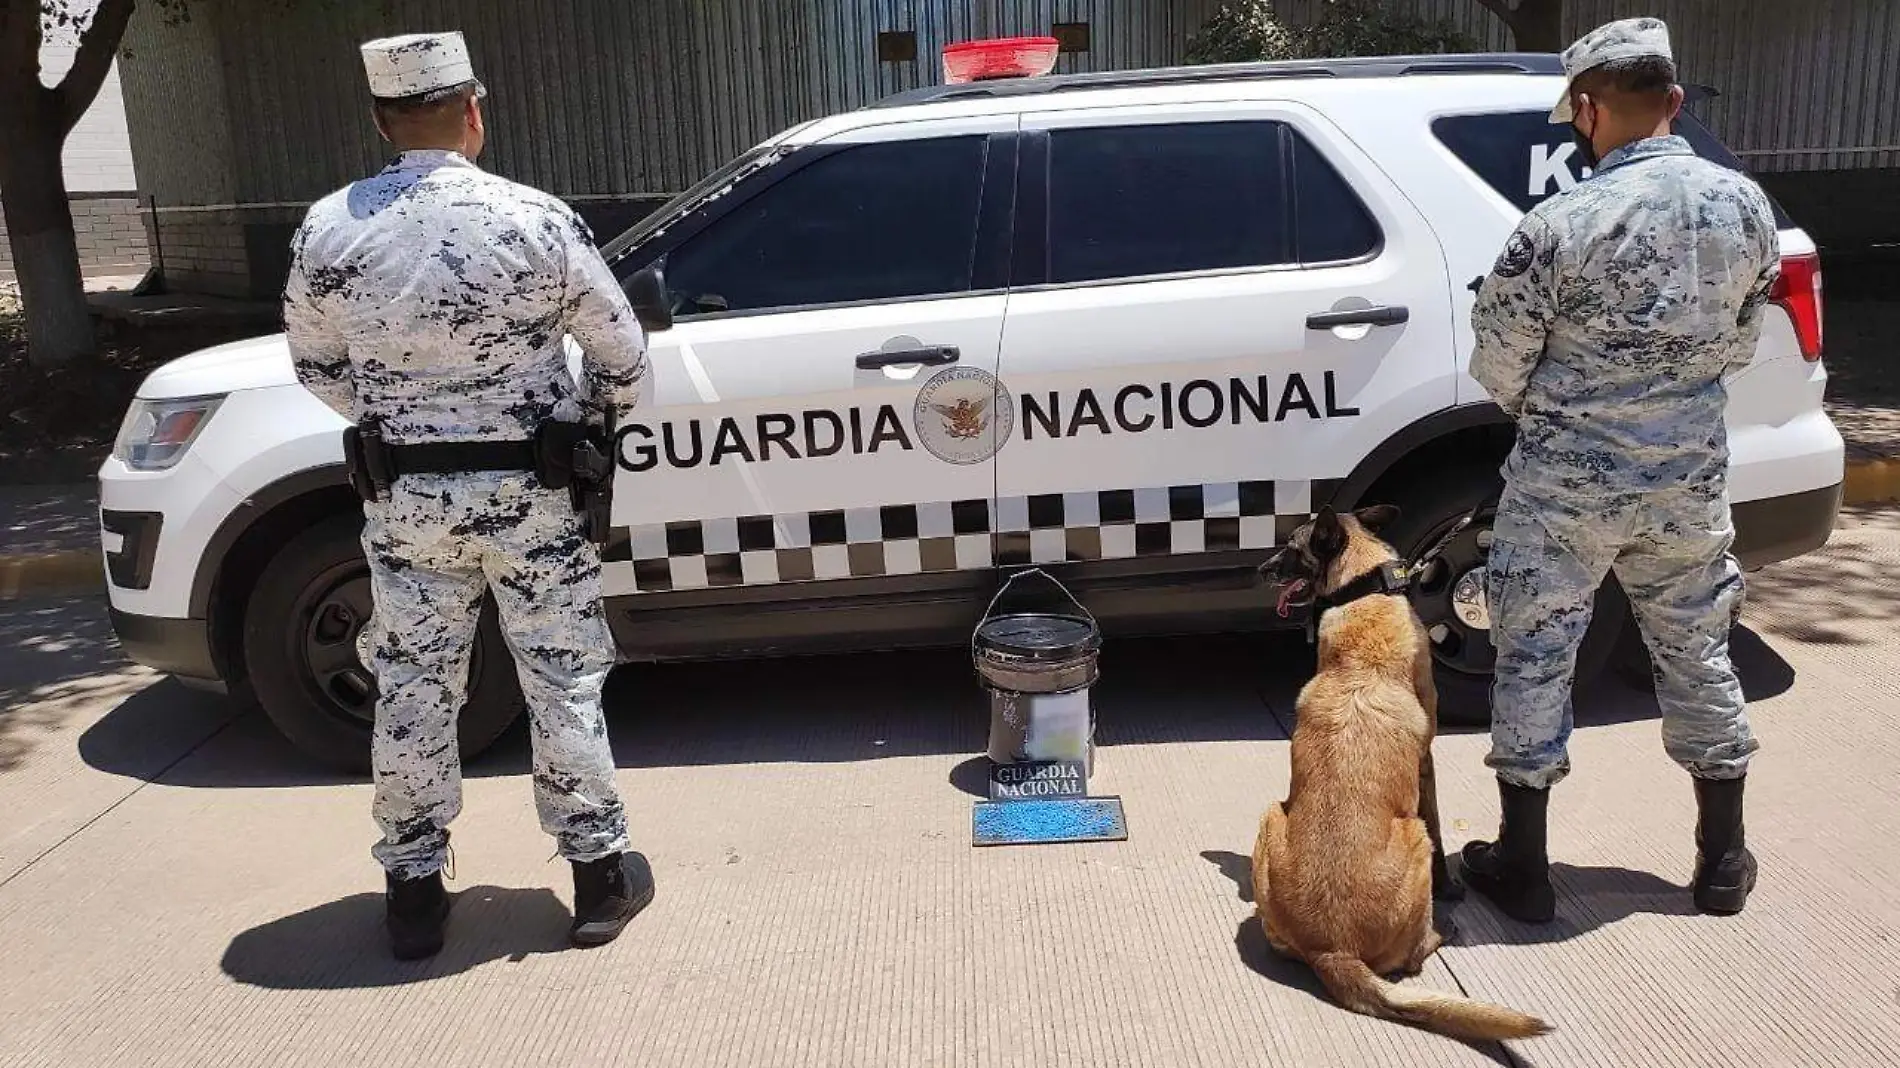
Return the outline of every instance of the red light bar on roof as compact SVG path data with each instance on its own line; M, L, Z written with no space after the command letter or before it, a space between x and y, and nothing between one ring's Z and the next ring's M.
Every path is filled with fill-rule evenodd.
M960 42L944 47L942 58L946 84L960 84L988 79L1044 76L1054 68L1059 52L1059 43L1055 37L1017 37Z

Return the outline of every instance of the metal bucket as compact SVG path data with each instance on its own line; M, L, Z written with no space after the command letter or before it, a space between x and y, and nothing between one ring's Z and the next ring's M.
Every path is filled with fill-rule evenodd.
M1099 653L1102 641L1098 624L1066 588L1040 569L1030 569L1007 578L973 633L971 645L974 666L990 695L991 711L988 756L995 763L1012 763L1034 759L1081 759L1092 772L1094 711L1087 692L1099 676ZM1014 581L1029 575L1038 575L1060 590L1076 612L1031 612L992 616L996 604ZM1038 735L1039 724L1047 732L1062 729L1072 737L1055 743L1061 756L1031 753L1053 734ZM1085 715L1086 728L1078 721Z

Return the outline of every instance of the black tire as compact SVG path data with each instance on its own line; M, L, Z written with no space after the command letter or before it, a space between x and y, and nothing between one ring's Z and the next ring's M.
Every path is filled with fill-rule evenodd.
M265 567L251 593L244 617L242 651L251 690L271 721L299 750L325 766L352 773L368 772L375 697L374 681L355 655L355 641L370 612L369 570L361 548L359 521L338 518L315 525L290 540ZM469 696L459 720L459 747L465 760L489 748L521 713L523 705L512 659L503 640L492 596L485 600L471 660Z
M1453 599L1461 577L1483 565L1489 545L1490 518L1486 515L1448 544L1440 561L1423 570L1414 585L1413 603L1432 636L1440 722L1460 726L1484 726L1490 723L1494 654L1487 627L1475 628L1459 617ZM1400 508L1400 515L1380 535L1409 561L1417 558L1501 484L1496 470L1467 467L1428 475L1371 496L1363 504L1390 503ZM1589 628L1579 649L1573 683L1578 688L1595 682L1609 666L1629 618L1628 600L1612 575L1599 587Z

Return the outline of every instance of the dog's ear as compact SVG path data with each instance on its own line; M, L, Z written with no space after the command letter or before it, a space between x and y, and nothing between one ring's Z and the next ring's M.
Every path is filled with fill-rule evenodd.
M1321 561L1330 561L1345 551L1348 535L1337 514L1330 505L1325 505L1314 519L1308 547L1310 552Z
M1399 517L1400 511L1398 507L1386 504L1357 509L1353 515L1368 532L1376 533Z

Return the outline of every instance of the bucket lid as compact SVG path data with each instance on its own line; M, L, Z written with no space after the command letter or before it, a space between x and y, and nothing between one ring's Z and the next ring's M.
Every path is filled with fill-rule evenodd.
M1100 648L1100 634L1092 621L1072 616L1044 613L1002 615L985 621L976 629L975 642L979 649L1014 657L1038 661L1060 661L1095 652Z

